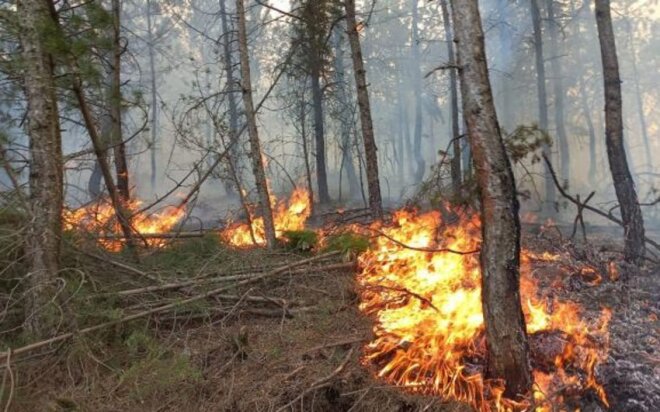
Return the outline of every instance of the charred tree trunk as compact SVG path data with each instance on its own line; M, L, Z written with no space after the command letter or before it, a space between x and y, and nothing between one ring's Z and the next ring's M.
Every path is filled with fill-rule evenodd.
M539 127L542 132L548 133L548 113L547 102L546 79L544 60L542 33L542 22L541 15L538 3L539 0L530 0L531 15L534 35L534 42L536 73L538 107ZM545 195L545 199L543 199L544 210L553 214L556 196L554 184L549 167L545 167L544 177ZM543 154L549 159L551 159L550 146L547 144L543 146Z
M555 11L555 4L554 0L546 0L546 5L548 16L548 21L550 38L551 70L553 79L554 109L554 115L555 125L560 151L561 176L564 181L568 180L570 173L570 153L567 134L565 128L564 105L564 90L562 72L559 57L558 32Z
M27 100L27 131L30 141L30 173L29 177L30 195L29 202L32 221L28 226L26 253L29 271L26 277L27 288L30 292L26 307L26 329L40 337L48 336L57 321L57 310L54 299L57 293L56 281L59 265L62 226L63 184L63 166L59 117L55 88L52 57L46 49L43 40L47 29L46 25L50 20L50 12L48 2L41 0L19 0L16 6L24 64L23 70L25 95Z
M319 204L328 204L330 201L327 179L327 173L325 147L324 125L323 102L323 93L320 83L320 62L313 62L311 68L311 82L312 100L314 112L314 130L316 154L315 153L316 163L316 167Z
M450 90L451 123L453 156L451 163L451 174L453 190L455 195L460 193L462 181L461 162L461 148L460 135L457 74L456 71L451 67L449 72ZM449 8L446 0L441 0L440 3L447 46L448 64L450 67L455 65L455 58L452 29L451 26Z
M355 0L346 0L345 5L348 37L351 48L355 79L357 90L357 95L365 154L366 172L369 197L369 207L373 215L378 218L382 216L382 203L379 178L377 150L371 114L370 102L367 87L366 72L364 65L356 19L355 14Z
M488 377L502 379L506 382L505 396L512 398L530 393L532 382L529 357L529 347L521 304L519 288L520 223L518 216L519 205L516 195L514 178L510 163L506 154L496 115L488 73L483 34L477 0L453 0L452 5L453 18L460 71L463 111L466 119L470 144L474 159L482 209L482 228L483 242L481 250L482 285L482 300L488 352Z
M247 43L246 22L245 12L243 0L236 0L236 9L238 16L238 37L241 72L241 86L246 115L247 125L251 150L251 157L256 186L258 194L260 213L264 223L264 228L266 241L269 248L273 248L276 243L276 237L270 200L264 165L261 150L252 95L249 60L249 55Z
M634 183L629 169L624 145L623 128L621 83L615 40L612 24L609 0L595 0L595 10L601 53L604 83L606 140L607 153L616 193L620 205L625 237L624 257L627 261L639 264L643 262L645 248L643 219Z
M338 100L341 107L340 112L340 120L342 160L341 162L345 169L349 187L349 195L350 199L354 199L359 196L360 190L353 157L352 152L353 143L351 137L351 110L351 106L343 62L344 58L344 51L342 47L342 42L341 27L339 24L335 29L333 35L335 54L334 62L335 68L335 74L338 92Z
M111 140L113 147L114 161L117 180L117 189L122 202L126 205L130 198L130 191L128 165L126 154L126 146L123 140L122 125L122 113L121 74L121 57L122 53L121 38L121 7L120 0L112 0L113 33L112 37L113 41L112 50L112 63L110 64L111 74L110 99L109 104L110 116L112 124L111 131Z
M421 61L420 42L418 24L419 17L418 14L418 0L413 0L412 13L412 56L413 78L413 84L415 96L415 111L414 134L413 148L415 161L416 163L414 180L417 185L423 180L426 169L425 161L422 152L423 120L422 85L421 69L419 65Z

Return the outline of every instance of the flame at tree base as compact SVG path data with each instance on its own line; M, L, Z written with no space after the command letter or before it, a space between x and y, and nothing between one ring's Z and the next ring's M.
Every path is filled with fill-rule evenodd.
M276 237L280 238L285 231L304 230L305 224L311 213L311 206L310 197L307 191L301 188L296 188L292 193L288 201L278 201L272 194L270 199L273 215ZM239 222L232 224L222 232L221 237L229 244L236 247L246 247L266 244L266 240L264 224L262 217L257 217L254 212L254 206L249 209L251 225Z
M609 310L604 310L599 319L591 322L583 318L578 305L541 295L532 276L530 258L540 258L523 250L521 273L521 295L531 346L541 348L533 356L535 385L533 400L521 404L503 398L503 382L485 379L484 374L486 355L481 297L481 277L478 253L462 254L451 252L477 250L481 241L480 224L478 218L460 215L457 223L442 227L440 213L417 214L400 210L395 214L392 225L375 224L374 228L386 235L376 239L374 246L360 257L361 272L358 277L362 311L375 319L374 338L365 348L363 362L377 369L377 377L414 392L437 395L444 399L465 402L482 411L527 409L548 410L550 401L563 402L557 388L574 388L577 392L593 388L604 404L608 404L603 387L596 382L595 368L607 355ZM541 258L551 261L555 258L545 253Z

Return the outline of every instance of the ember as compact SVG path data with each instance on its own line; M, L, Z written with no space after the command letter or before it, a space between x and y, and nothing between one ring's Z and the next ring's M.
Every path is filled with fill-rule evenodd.
M480 222L475 216L461 215L458 223L444 226L439 213L417 214L400 210L394 216L392 225L375 224L374 228L387 236L378 237L372 249L363 254L360 259L362 270L358 278L361 300L360 310L375 317L374 338L365 348L364 363L377 367L377 376L388 382L415 392L438 395L446 399L466 402L483 411L516 409L522 406L502 397L503 383L486 379L483 374L485 363L484 329L481 301L481 277L478 253L460 254L453 251L473 251L480 245ZM521 296L532 348L545 347L533 354L535 383L534 408L539 411L546 410L551 402L562 402L564 392L556 393L557 388L572 388L579 392L592 388L606 405L606 393L596 380L595 368L607 355L609 310L604 310L600 319L590 321L582 317L580 306L543 295L532 276L531 260L553 261L559 257L549 254L535 254L523 250L521 273ZM435 253L423 249L443 249Z
M76 229L95 234L98 238L97 242L104 248L110 251L116 252L121 250L124 244L124 240L119 238L121 231L112 205L105 199L77 209L65 209L63 214L64 230L72 230ZM185 208L170 207L159 213L149 214L139 212L142 202L138 200L131 200L126 208L133 215L131 222L133 229L142 235L166 232L176 225L185 214ZM151 247L162 247L165 243L164 239L146 239L145 242ZM103 237L111 237L116 236L115 240Z
M296 230L300 230L304 229L305 224L311 213L311 209L310 198L306 190L301 188L296 188L287 201L282 200L278 201L275 196L271 195L271 205L273 209L274 224L277 238L279 238L284 231ZM252 231L249 224L240 222L233 224L222 232L221 237L228 243L233 246L242 247L257 245L262 245L266 244L263 219L255 215L253 206L250 211Z

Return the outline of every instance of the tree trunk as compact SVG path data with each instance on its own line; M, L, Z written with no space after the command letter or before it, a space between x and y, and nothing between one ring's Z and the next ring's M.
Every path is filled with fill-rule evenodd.
M634 42L634 34L632 28L632 23L628 20L628 34L630 43L631 63L633 71L633 76L635 88L635 96L638 109L638 113L642 137L645 150L645 156L647 167L651 170L653 169L652 150L650 146L646 116L644 111L643 92L640 86L640 77L638 71L636 50Z
M117 178L117 190L125 207L130 198L130 191L128 165L126 155L126 148L123 140L122 125L122 118L121 69L121 57L122 53L121 36L121 7L120 0L112 0L113 34L113 44L112 63L110 64L111 74L110 96L109 107L112 124L111 131L111 140L113 147L114 161Z
M355 79L357 90L357 96L365 153L365 158L368 190L369 196L369 207L374 217L382 217L382 203L379 179L377 150L372 121L369 97L367 87L366 72L364 65L356 19L355 14L355 0L346 0L345 3L348 37L351 48Z
M316 165L318 197L320 204L329 204L330 198L328 189L325 147L323 104L323 94L320 83L320 64L312 63L311 80L312 99L314 112L314 131L316 151Z
M234 91L236 87L236 82L234 76L233 60L231 46L231 31L228 24L225 0L220 0L220 15L222 28L223 48L227 88L227 95L229 114L229 127L230 147L227 159L230 168L235 175L235 188L237 192L236 194L230 185L225 187L227 194L231 196L237 194L242 198L240 183L241 179L240 168L240 163L238 158L239 148L238 144L232 143L237 139L238 125L238 110Z
M553 80L554 108L554 115L555 125L560 151L561 177L566 182L570 176L570 153L567 134L565 129L564 106L564 90L561 66L559 58L558 35L557 27L559 23L556 21L555 12L555 0L546 0L550 39L551 68Z
M63 170L60 125L53 73L53 62L42 41L47 30L46 24L51 20L48 2L41 0L18 0L17 11L20 39L22 48L24 87L27 104L27 131L30 141L30 210L32 221L28 226L26 253L29 271L26 276L27 288L30 294L26 307L26 329L39 337L47 337L58 322L56 300L57 288L55 282L58 275L62 226L61 222L63 202Z
M546 79L544 61L541 14L538 4L538 0L530 0L530 4L534 37L535 62L537 78L537 91L538 107L539 127L542 132L548 133L548 113L547 102ZM544 210L549 213L553 213L555 209L556 198L555 187L549 167L545 166L544 178L545 194L545 199L543 199ZM551 160L550 146L546 144L542 149L545 156Z
M157 155L158 117L157 84L155 65L154 38L152 18L152 0L147 0L147 35L149 58L149 62L151 89L151 121L150 130L151 134L150 151L151 172L150 181L152 191L155 191L157 175Z
M309 150L307 138L306 117L306 103L304 94L304 90L302 97L301 95L300 108L301 134L302 146L306 176L306 180L308 189L309 200L312 208L314 204L314 190L312 180L312 176L311 167L309 159Z
M449 72L450 82L450 96L451 118L452 141L453 155L451 163L451 174L453 191L456 196L460 193L462 180L461 163L461 151L458 100L458 94L457 75L456 71L451 67ZM448 62L449 66L455 66L455 56L453 42L453 37L447 0L441 0L440 3L447 46Z
M578 82L579 82L580 96L580 102L581 108L587 127L589 138L589 166L588 177L589 181L592 185L596 184L597 165L596 146L596 135L592 117L591 109L589 105L585 83L583 76L581 73Z
M354 199L359 196L360 190L353 157L352 155L351 122L351 105L343 63L344 59L344 52L342 45L341 24L335 28L333 35L335 54L334 62L335 68L335 74L337 85L338 94L338 99L340 106L340 121L342 159L341 163L345 167L349 188L349 198Z
M419 66L421 62L421 57L419 48L420 44L418 25L419 16L418 15L418 0L413 0L412 13L412 55L413 77L413 85L415 96L415 112L414 135L413 147L415 160L416 164L414 180L417 185L423 180L426 169L425 161L422 152L423 117L422 94L422 82L421 69Z
M643 219L634 183L629 169L624 146L623 130L621 84L615 40L612 24L609 0L595 0L595 10L601 53L604 83L606 140L607 153L616 193L620 205L625 237L624 257L626 261L642 264L645 248Z
M467 124L469 139L476 167L476 177L479 188L482 212L482 228L483 242L481 250L482 290L482 299L488 354L488 377L504 380L506 385L505 396L512 398L530 393L532 382L529 359L529 347L520 299L519 284L520 226L518 215L519 204L516 195L514 178L510 163L506 154L495 111L489 79L483 34L477 0L453 0L452 7L455 37L457 41L463 108Z
M251 150L251 157L256 186L258 194L260 213L264 223L265 236L268 248L273 248L276 243L275 231L269 193L261 150L252 95L249 60L249 55L247 43L246 22L245 12L243 0L236 0L236 9L238 16L238 36L240 60L241 72L241 86L246 115L249 138Z

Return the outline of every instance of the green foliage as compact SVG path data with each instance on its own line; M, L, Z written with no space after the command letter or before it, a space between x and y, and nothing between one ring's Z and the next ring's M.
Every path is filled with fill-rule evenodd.
M326 242L325 251L340 251L342 254L357 255L366 251L370 247L369 238L353 233L348 232L329 237Z
M282 236L285 238L287 247L292 249L301 251L306 252L311 250L315 248L318 242L318 236L315 231L309 230L301 230L297 231L285 231Z
M179 270L178 269L189 271L192 268L198 266L198 262L215 257L220 260L224 254L225 250L218 238L218 234L210 233L202 237L196 238L183 239L174 243L166 248L157 251L144 259L145 265L149 267Z
M190 359L186 355L170 352L153 337L141 331L135 330L123 341L131 361L130 366L120 375L120 384L128 388L132 397L142 399L156 395L160 393L172 391L184 384L193 384L199 382L202 378L200 371L190 363Z

